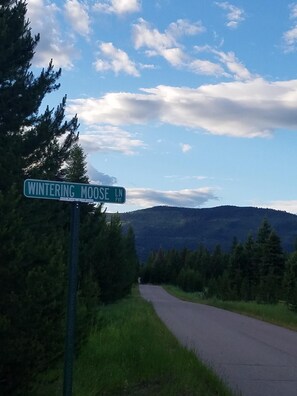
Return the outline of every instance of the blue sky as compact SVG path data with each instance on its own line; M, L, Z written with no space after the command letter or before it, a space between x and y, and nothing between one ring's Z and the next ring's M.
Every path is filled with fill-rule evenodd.
M46 98L46 105L55 106L67 94L67 117L77 114L80 122L80 142L87 155L90 179L95 183L126 187L127 200L125 205L107 205L108 211L129 211L159 205L168 205L188 207L208 207L228 205L267 207L297 213L297 2L282 0L235 0L231 1L193 0L63 0L28 0L28 13L33 33L40 33L41 37L34 59L33 68L45 67L52 57L56 67L62 67L61 88Z

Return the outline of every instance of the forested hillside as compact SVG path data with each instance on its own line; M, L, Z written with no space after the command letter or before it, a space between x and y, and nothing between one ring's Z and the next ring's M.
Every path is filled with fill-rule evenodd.
M199 292L202 297L215 297L225 300L233 300L256 301L260 303L276 303L280 300L286 302L291 309L297 311L297 245L292 253L287 254L283 251L281 240L268 221L264 220L259 227L255 238L251 235L245 240L241 242L233 238L232 247L228 252L224 252L218 244L214 250L210 251L202 244L194 250L184 249L180 250L174 249L166 250L160 249L150 254L141 272L142 283L168 283L176 285L188 292Z
M69 238L70 204L61 202L24 198L22 192L25 178L82 182L87 183L85 155L78 141L78 121L76 117L65 121L66 96L55 108L46 107L46 95L58 89L61 70L55 70L51 60L47 68L38 73L30 66L40 37L31 35L30 23L26 17L26 5L25 1L3 0L0 4L0 239L0 338L1 342L0 365L0 395L24 395L29 393L26 387L34 375L50 365L64 354L66 296L67 288L67 268L69 252ZM107 221L101 206L83 204L81 208L77 330L76 335L77 346L82 343L90 328L94 312L100 303L108 303L120 298L128 293L137 275L137 259L134 247L134 236L131 229L123 235L119 218L115 216Z
M132 226L135 233L136 245L139 256L142 260L146 260L152 250L157 250L161 248L165 250L174 248L179 249L187 248L192 250L197 248L201 244L212 251L218 244L223 251L229 251L234 237L243 243L250 234L255 236L260 224L266 218L282 240L282 245L285 251L293 251L297 233L297 216L292 214L281 211L251 207L220 206L220 207L197 209L160 206L127 213L120 214L124 227L128 227Z

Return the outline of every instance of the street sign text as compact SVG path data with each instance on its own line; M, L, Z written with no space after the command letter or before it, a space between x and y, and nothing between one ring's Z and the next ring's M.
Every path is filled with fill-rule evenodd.
M53 181L30 179L24 181L24 195L29 198L36 198L51 199L65 201L95 202L114 203L124 203L126 199L126 193L123 187L106 186L98 185L77 183Z

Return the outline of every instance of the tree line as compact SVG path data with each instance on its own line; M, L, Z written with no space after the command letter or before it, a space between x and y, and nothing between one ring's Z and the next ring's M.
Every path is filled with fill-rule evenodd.
M142 283L168 283L176 285L188 292L200 292L203 297L215 297L225 300L233 300L256 301L260 303L275 303L279 301L284 301L293 309L297 311L297 245L294 252L288 254L283 251L280 238L265 218L259 228L256 236L249 235L245 242L240 242L234 239L230 252L223 252L219 245L211 252L202 245L195 250L184 249L180 251L173 249L167 251L159 250L152 253L141 270Z
M55 108L44 107L46 95L59 89L60 69L56 71L52 62L35 77L31 64L40 35L33 36L26 15L26 3L22 0L2 0L0 4L0 222L0 336L1 342L0 365L0 394L28 394L27 385L35 375L63 356L64 351L67 272L69 249L70 204L61 202L24 198L22 193L23 183L26 178L89 183L86 170L86 157L79 143L78 134L79 126L77 116L65 121L66 95ZM108 220L102 205L81 204L79 267L79 279L77 287L77 326L76 339L78 349L90 330L98 304L110 303L126 295L137 277L138 261L134 244L134 235L131 229L126 233L122 232L120 219L115 216Z

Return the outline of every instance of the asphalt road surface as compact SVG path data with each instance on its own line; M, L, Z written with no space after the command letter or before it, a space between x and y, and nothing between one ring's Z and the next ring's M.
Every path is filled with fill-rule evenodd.
M182 301L170 295L161 287L149 285L140 285L140 293L146 300L151 301L158 315L170 330L182 344L194 350L201 360L211 366L218 375L222 377L231 388L244 396L297 396L297 332L292 331L238 314L205 305Z

